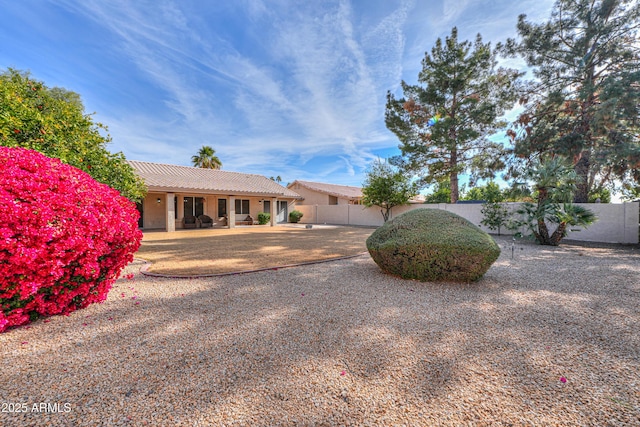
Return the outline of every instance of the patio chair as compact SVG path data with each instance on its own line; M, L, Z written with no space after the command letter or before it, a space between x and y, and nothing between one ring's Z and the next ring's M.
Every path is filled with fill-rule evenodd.
M188 229L193 228L197 228L197 220L195 216L189 215L185 215L183 219L183 228Z
M213 219L207 215L201 215L197 217L200 225L200 228L212 228L213 226Z
M253 225L253 219L249 214L244 220L240 220L236 221L236 225Z

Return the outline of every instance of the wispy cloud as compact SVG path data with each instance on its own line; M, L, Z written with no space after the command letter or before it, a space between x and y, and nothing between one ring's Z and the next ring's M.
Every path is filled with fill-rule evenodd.
M51 19L77 23L83 32L75 36L83 42L72 45L78 54L65 53L70 66L69 77L82 80L89 93L80 93L98 104L98 119L110 126L114 151L124 151L128 158L186 164L202 144L213 145L227 169L284 176L285 180L326 178L334 182L359 184L364 168L382 152L392 150L398 143L383 123L387 90L397 91L401 80L415 81L424 52L430 49L437 37L448 35L452 26L457 24L466 39L480 30L487 41L513 34L518 13L548 16L545 6L553 0L524 0L515 4L504 0L421 1L411 0L366 1L362 0L330 0L319 2L302 2L294 0L240 0L232 2L201 2L185 0L82 0L49 0ZM47 62L43 67L64 79L65 65L55 63L56 50L65 44L34 47ZM45 32L40 21L31 31L72 40L76 29L68 25L63 32L54 24ZM26 7L9 7L8 13L26 15ZM90 38L93 32L100 34L100 40ZM24 25L37 22L24 17Z
M172 154L184 156L185 151L192 152L204 141L210 141L231 166L238 169L260 167L270 155L296 157L302 165L329 152L341 156L344 174L355 175L354 166L362 170L375 156L370 151L388 144L388 136L382 129L386 89L400 79L403 42L403 26L410 4L406 1L370 29L355 28L351 4L345 0L315 4L291 2L275 2L267 7L259 0L243 1L244 12L253 25L261 27L260 35L272 42L266 45L262 40L250 40L265 50L260 62L254 57L244 56L233 42L218 35L209 40L200 36L198 20L190 21L177 2L163 1L151 8L139 3L121 2L108 4L95 0L81 3L67 2L66 7L106 27L118 37L123 50L137 66L165 95L164 103L173 113L156 124L147 118L145 128L151 126L159 132L144 130L136 123L127 128L126 121L110 119L112 133L126 135L127 144L137 152L146 153L152 138L160 138ZM215 91L220 79L226 84L223 93ZM225 142L217 146L216 140Z

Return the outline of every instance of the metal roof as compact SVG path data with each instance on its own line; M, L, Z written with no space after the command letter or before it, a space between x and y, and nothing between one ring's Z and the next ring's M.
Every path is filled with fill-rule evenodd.
M290 188L297 184L310 190L315 191L337 197L353 200L362 198L363 196L361 187L350 186L333 184L313 182L296 180L287 187Z
M211 194L260 196L302 199L300 195L270 179L260 175L175 165L164 164L140 161L128 160L128 162L133 168L137 175L143 179L149 191L184 192L189 192Z
M358 200L363 198L362 187L348 186L335 184L321 183L297 180L287 186L291 189L295 184L299 184L301 186L310 190L337 197L344 198L351 200ZM416 204L424 203L426 198L422 195L418 194L409 200L409 203Z

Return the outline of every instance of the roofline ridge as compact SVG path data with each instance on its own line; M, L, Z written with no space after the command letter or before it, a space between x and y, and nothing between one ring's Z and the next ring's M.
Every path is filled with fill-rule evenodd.
M198 170L207 170L218 171L227 173L231 173L243 175L247 175L260 177L270 179L265 176L260 174L234 171L224 170L220 169L202 168L197 167L193 166L177 165L175 164L154 162L139 160L134 160L128 159L125 161L131 161L141 163L145 163L153 165L176 167L186 168Z
M313 184L318 184L331 185L336 186L353 188L362 189L362 187L357 186L353 186L341 184L334 184L325 182L311 181L299 180L296 180L290 184L297 182L302 184L306 183Z

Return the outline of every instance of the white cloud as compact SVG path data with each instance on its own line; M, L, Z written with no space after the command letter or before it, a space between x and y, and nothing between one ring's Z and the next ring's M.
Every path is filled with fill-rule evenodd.
M293 0L242 0L238 2L204 2L171 0L143 1L60 0L57 4L113 35L113 42L105 53L121 62L114 67L136 64L129 78L110 83L119 97L126 91L150 98L142 107L121 102L99 111L100 119L110 126L115 150L123 150L128 157L185 164L202 144L212 145L223 161L225 169L251 172L270 171L272 175L300 174L299 178L313 179L309 171L319 176L360 181L358 177L375 157L371 152L397 146L396 138L383 126L387 90L396 91L402 78L415 82L424 52L430 49L438 36L449 35L452 24L472 33L481 30L486 40L495 35L515 35L515 20L520 10L542 14L548 0L513 3L496 0L424 2L409 0L374 2L350 0L330 0L319 2L301 2ZM499 11L487 17L486 10Z

